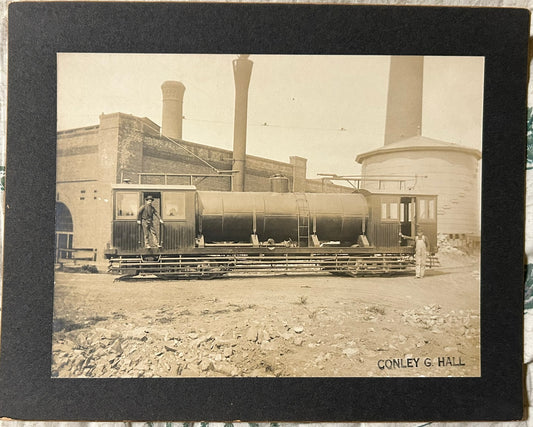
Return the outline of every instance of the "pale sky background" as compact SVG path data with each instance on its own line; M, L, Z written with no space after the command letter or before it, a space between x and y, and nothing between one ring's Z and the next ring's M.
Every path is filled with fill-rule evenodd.
M249 59L254 62L249 90L248 113L247 154L288 162L291 155L308 158L308 178L315 178L317 173L360 174L360 165L355 162L356 155L383 146L390 56L308 56L250 55ZM150 119L161 126L162 105L161 84L168 79L180 81L186 86L183 108L183 139L232 150L233 140L234 87L232 61L238 55L205 55L60 53L58 57L58 131L99 124L99 114L120 112ZM422 134L428 137L481 149L483 83L484 61L482 57L426 57L424 65L424 92Z

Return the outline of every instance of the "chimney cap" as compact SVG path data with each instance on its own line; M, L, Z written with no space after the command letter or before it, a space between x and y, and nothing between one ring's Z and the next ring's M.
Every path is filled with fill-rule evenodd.
M162 89L168 87L185 87L183 83L179 81L167 80L169 81L164 81L161 86Z

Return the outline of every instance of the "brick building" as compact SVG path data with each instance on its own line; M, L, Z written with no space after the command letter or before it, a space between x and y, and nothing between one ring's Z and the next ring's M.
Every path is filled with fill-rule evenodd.
M147 184L192 184L199 190L236 191L270 191L275 188L295 192L352 191L348 188L306 178L307 159L292 155L289 163L248 155L246 149L248 88L253 64L246 55L241 55L233 61L235 86L234 138L232 151L186 141L182 138L183 99L186 88L182 82L167 81L162 84L162 127L147 119L119 113L101 115L98 125L58 132L57 139L56 243L58 259L71 253L60 249L81 248L96 249L98 262L103 263L103 251L110 242L112 217L111 189L114 184L131 182Z
M101 114L99 125L57 132L57 153L56 228L58 248L93 248L97 250L99 263L103 262L102 253L110 239L112 214L111 197L111 185L123 182L140 182L150 184L193 184L200 190L232 191L233 151L163 136L160 127L150 120L120 113ZM306 159L294 156L286 163L254 156L246 155L244 191L271 191L272 175L281 175L287 179L289 192L350 191L346 188L327 184L327 190L320 180L306 180Z

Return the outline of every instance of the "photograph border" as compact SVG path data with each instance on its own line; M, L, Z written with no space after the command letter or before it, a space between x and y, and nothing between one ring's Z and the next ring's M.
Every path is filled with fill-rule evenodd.
M522 371L524 274L524 194L529 13L526 9L331 5L176 3L99 3L12 3L9 8L8 115L2 328L0 362L0 416L24 420L249 421L308 421L511 420L523 417ZM481 318L481 378L187 378L157 379L51 379L52 321L53 317L57 99L57 52L142 53L202 53L485 56L482 169Z

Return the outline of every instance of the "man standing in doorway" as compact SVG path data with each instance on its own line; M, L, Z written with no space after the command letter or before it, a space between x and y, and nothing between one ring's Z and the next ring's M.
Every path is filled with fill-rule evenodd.
M415 244L415 254L416 274L416 278L420 278L424 277L427 257L427 252L429 249L429 243L427 238L424 234L422 229L418 228L417 230L417 234L414 238L410 236L404 235L401 232L400 235L403 238L413 240Z
M159 219L160 223L163 224L163 221L159 215L157 211L153 206L153 199L152 195L145 198L145 205L141 207L138 213L137 223L142 226L144 238L145 248L160 247L162 246L159 243L159 239L156 228L154 225L154 220L155 218Z

